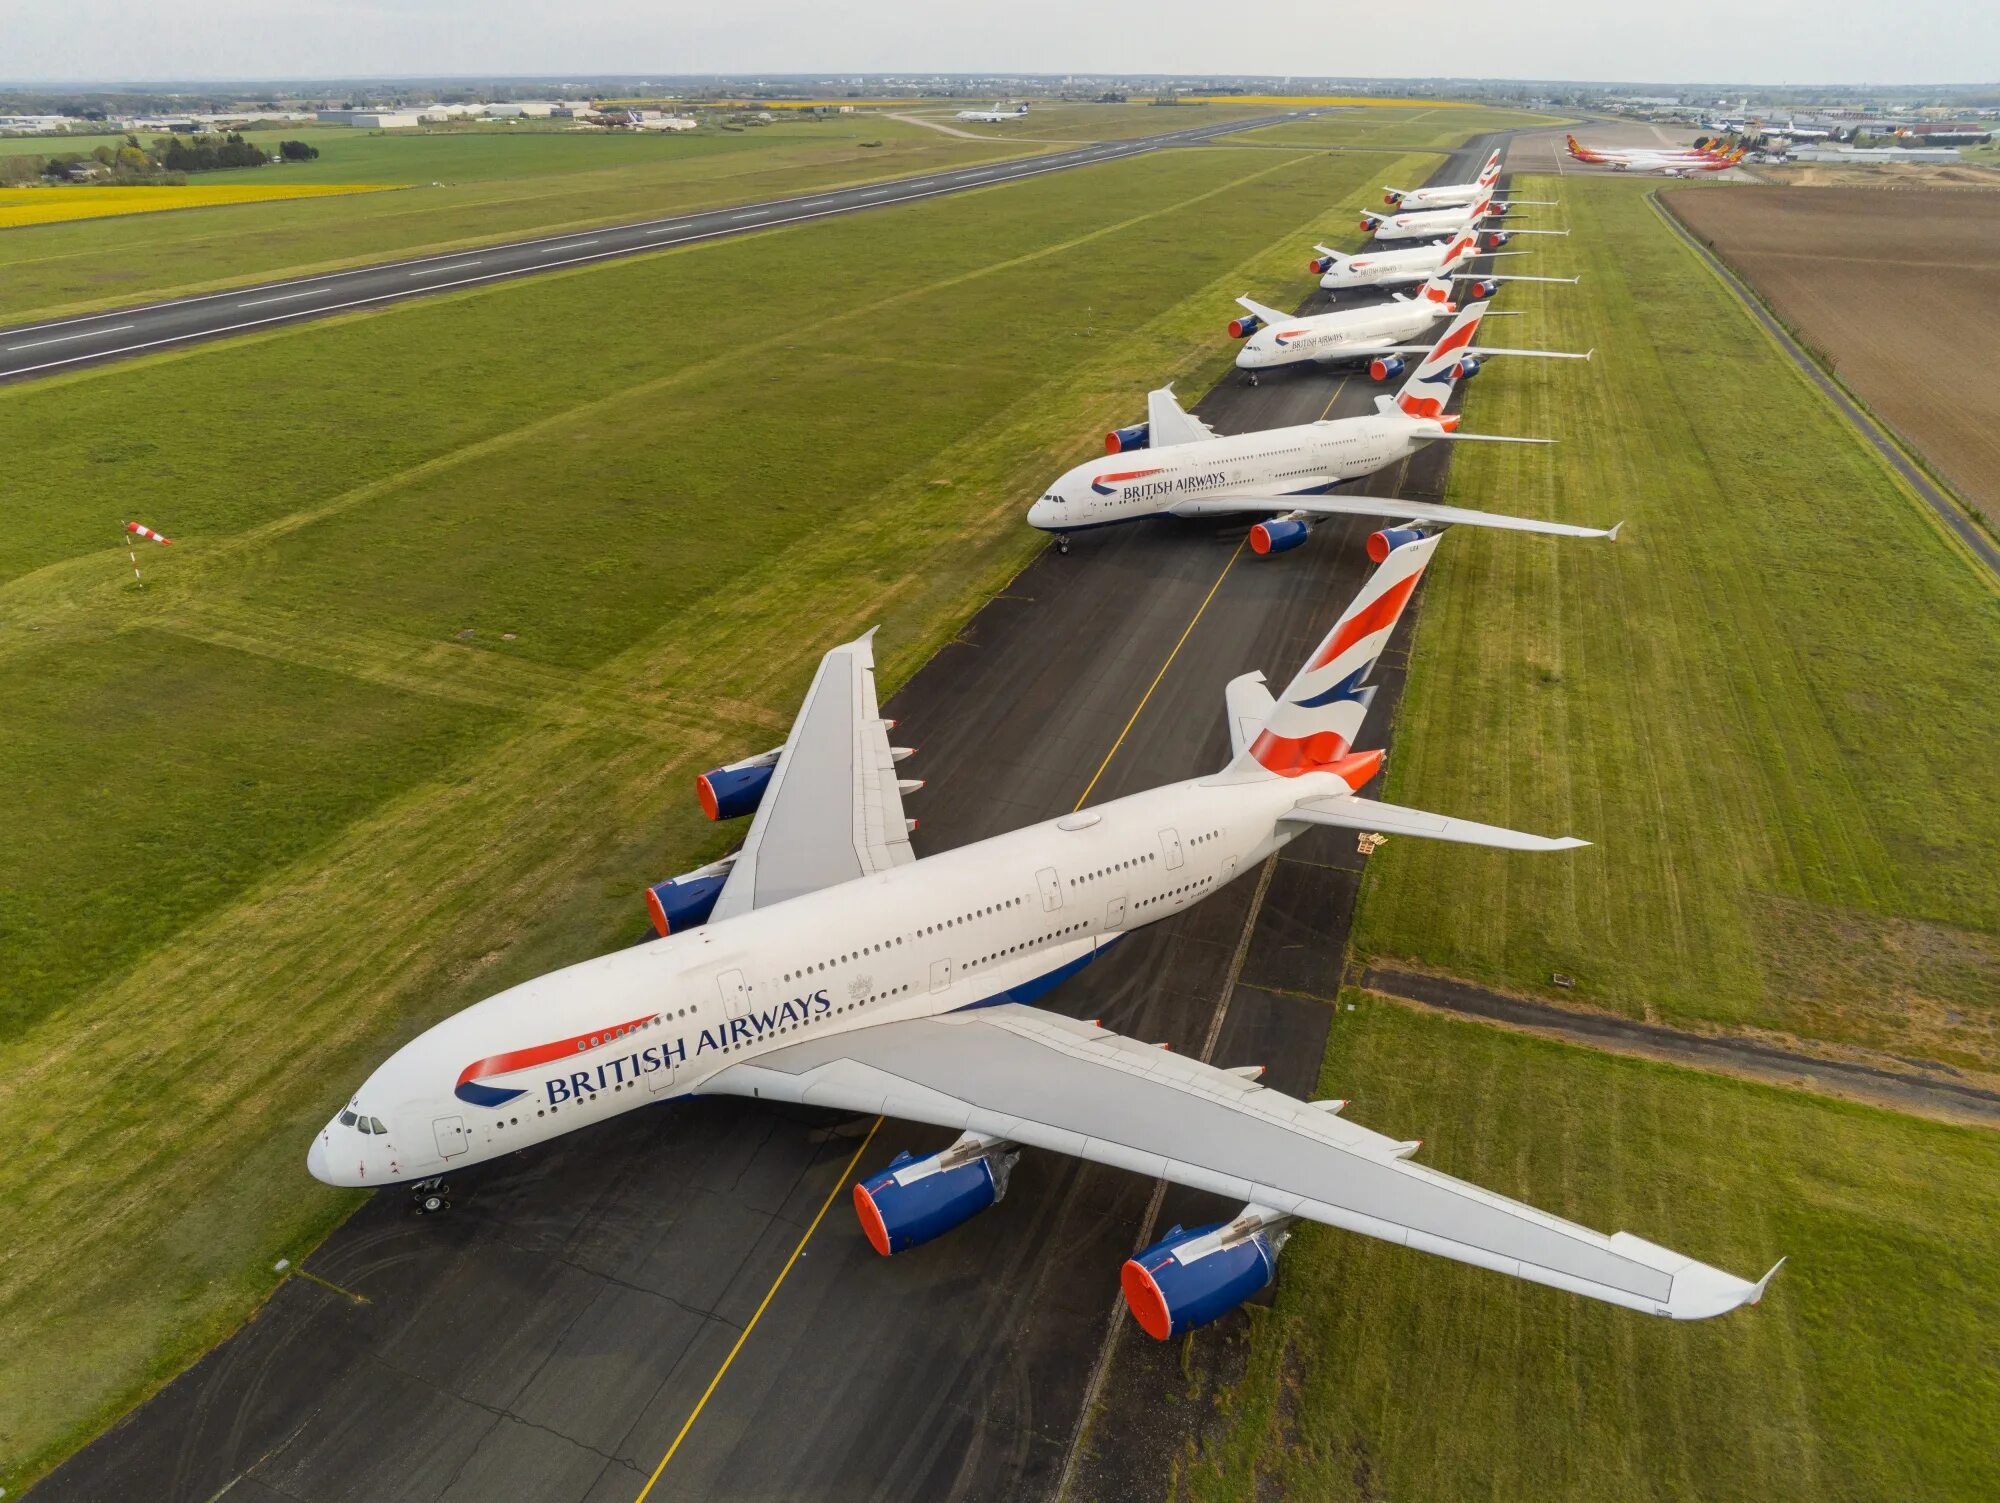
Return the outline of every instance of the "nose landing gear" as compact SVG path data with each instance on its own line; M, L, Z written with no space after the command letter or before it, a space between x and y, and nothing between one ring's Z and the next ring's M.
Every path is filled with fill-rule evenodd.
M1060 555L1067 556L1070 551L1070 543L1069 538L1065 535L1058 535L1057 540L1057 548Z
M415 1183L410 1187L412 1192L411 1209L415 1215L432 1215L450 1210L449 1187L440 1177Z

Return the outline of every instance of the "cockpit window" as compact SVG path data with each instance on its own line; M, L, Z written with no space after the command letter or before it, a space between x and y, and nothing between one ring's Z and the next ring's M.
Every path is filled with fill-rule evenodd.
M342 1126L354 1127L358 1120L357 1116L353 1111L344 1109L339 1115L338 1120Z
M370 1117L367 1120L375 1134L382 1135L386 1135L387 1130L386 1127L379 1118Z

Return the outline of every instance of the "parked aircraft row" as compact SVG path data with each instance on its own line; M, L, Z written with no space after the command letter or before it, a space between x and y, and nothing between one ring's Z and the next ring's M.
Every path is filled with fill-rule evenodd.
M1684 150L1642 150L1615 148L1594 148L1581 145L1571 133L1566 136L1567 149L1572 159L1589 164L1609 166L1613 171L1656 172L1675 177L1693 176L1699 173L1726 171L1740 164L1747 152L1747 145L1739 144L1731 151L1722 151L1712 145Z
M1140 1326L1162 1340L1218 1318L1270 1283L1289 1228L1309 1219L1652 1314L1695 1320L1757 1300L1771 1275L1751 1282L1622 1232L1604 1235L1417 1164L1419 1146L1347 1121L1342 1100L1301 1101L1258 1085L1259 1066L1220 1067L1030 1005L1135 930L1188 910L1315 827L1443 840L1520 852L1561 852L1582 844L1363 798L1385 754L1356 750L1375 692L1369 679L1450 523L1590 537L1616 532L1421 503L1320 494L1430 442L1473 440L1444 405L1489 351L1473 352L1490 288L1460 310L1443 297L1456 273L1441 270L1400 318L1449 324L1427 347L1378 331L1369 349L1380 372L1420 348L1419 366L1373 416L1222 438L1158 390L1142 429L1113 434L1111 450L1144 449L1141 473L1079 466L1035 506L1083 509L1030 518L1086 526L1146 513L1280 512L1257 527L1270 553L1296 546L1313 516L1360 511L1394 521L1368 541L1376 568L1279 695L1253 670L1222 690L1231 754L1220 769L920 858L902 800L918 788L876 702L871 633L827 651L783 744L701 775L696 792L708 817L751 821L737 853L647 891L658 938L512 987L427 1029L381 1064L310 1145L308 1170L331 1184L372 1187L423 1182L658 1101L704 1093L783 1101L933 1124L960 1134L941 1152L898 1155L852 1186L861 1231L880 1254L899 1255L966 1223L1001 1199L1021 1151L1059 1152L1208 1191L1240 1203L1227 1219L1170 1232L1123 1264L1119 1283ZM1298 321L1252 304L1252 319L1288 328ZM1352 345L1314 347L1308 358L1356 358Z

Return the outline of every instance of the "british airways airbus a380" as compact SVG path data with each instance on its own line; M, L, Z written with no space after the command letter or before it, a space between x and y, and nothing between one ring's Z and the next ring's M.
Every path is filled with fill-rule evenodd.
M1752 1283L1623 1232L1606 1236L1412 1162L1417 1147L1344 1120L1340 1101L1303 1102L1257 1086L1253 1071L1222 1069L1027 1005L1131 930L1184 911L1314 826L1403 834L1527 852L1579 845L1359 798L1383 755L1351 750L1374 692L1365 682L1439 540L1391 533L1385 559L1279 699L1255 672L1229 683L1224 700L1235 755L1225 768L919 860L910 848L897 761L876 704L870 635L826 653L784 746L700 779L702 802L719 817L756 811L743 848L733 859L650 889L661 938L514 986L430 1028L379 1066L309 1147L308 1170L329 1184L370 1187L427 1179L671 1097L720 1093L892 1116L959 1130L955 1144L922 1158L903 1154L853 1187L864 1234L886 1256L942 1235L998 1201L1021 1149L1056 1151L1195 1187L1243 1203L1227 1220L1171 1233L1124 1264L1120 1283L1141 1326L1162 1339L1220 1316L1269 1283L1287 1226L1303 1217L1661 1316L1702 1319L1757 1300L1770 1276Z
M1064 553L1071 533L1153 518L1265 513L1249 534L1250 546L1259 555L1284 552L1305 542L1314 522L1328 515L1366 515L1436 525L1459 523L1581 537L1614 537L1617 532L1423 502L1352 494L1324 495L1338 483L1376 472L1439 440L1546 444L1549 440L1460 433L1458 415L1444 412L1459 381L1476 375L1488 351L1472 345L1488 305L1481 301L1463 309L1393 397L1378 397L1376 413L1221 437L1178 405L1169 386L1149 394L1148 422L1107 434L1106 450L1115 456L1145 450L1143 458L1093 461L1065 472L1028 510L1030 525L1055 533ZM1392 379L1405 369L1401 355L1383 353L1370 368L1377 379Z

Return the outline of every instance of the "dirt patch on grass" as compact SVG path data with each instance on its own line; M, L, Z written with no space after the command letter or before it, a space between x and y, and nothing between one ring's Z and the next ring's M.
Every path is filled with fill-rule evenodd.
M1805 193L1782 187L1741 187L1727 193L1683 188L1670 193L1674 211L1761 294L1853 391L1921 452L1924 459L1992 522L2000 525L2000 384L1978 377L2000 358L2000 304L1990 294L2000 270L2000 192L1914 185L1903 187L1828 187Z

